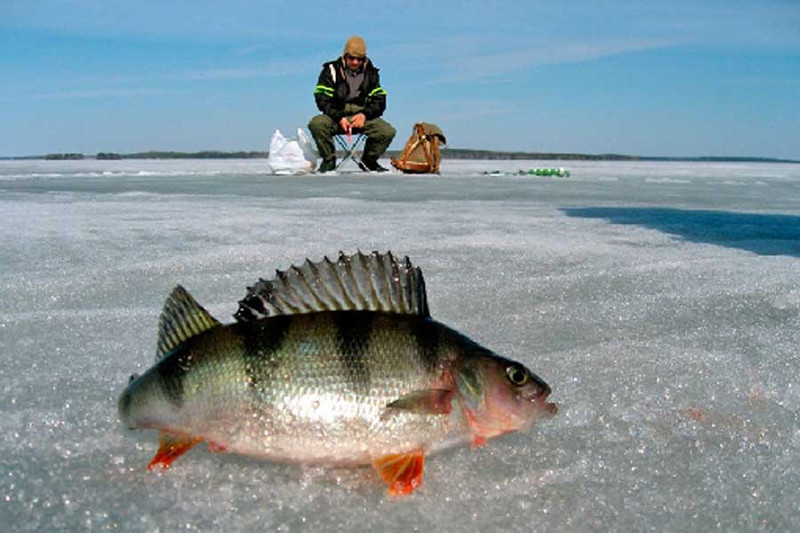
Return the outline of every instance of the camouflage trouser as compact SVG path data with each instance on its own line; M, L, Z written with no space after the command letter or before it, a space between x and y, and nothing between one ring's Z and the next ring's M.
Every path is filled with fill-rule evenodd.
M363 159L369 161L376 161L386 150L391 143L396 133L395 128L386 121L380 118L366 121L363 128L353 130L353 134L365 133L367 137L363 153ZM333 119L323 113L312 118L307 125L316 143L320 157L325 160L335 157L335 149L332 136L345 133ZM347 113L357 114L361 108L349 104L345 109Z

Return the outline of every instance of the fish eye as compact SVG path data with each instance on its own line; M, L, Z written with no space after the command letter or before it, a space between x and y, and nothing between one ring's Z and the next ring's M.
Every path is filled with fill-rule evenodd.
M525 369L518 365L512 365L506 368L506 372L507 376L511 383L517 386L522 386L527 382L529 377L528 373Z
M129 378L129 383L130 383L137 379L139 376L138 374L134 373L135 374L131 374Z

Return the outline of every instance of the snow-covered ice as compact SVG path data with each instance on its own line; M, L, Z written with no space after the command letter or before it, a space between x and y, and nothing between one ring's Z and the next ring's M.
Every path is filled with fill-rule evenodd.
M265 161L4 161L0 162L0 464L0 516L6 531L102 530L557 531L800 530L800 165L699 163L492 161L443 161L441 177L349 174L295 177L264 176ZM248 284L296 261L357 250L405 253L425 271L432 315L488 347L522 361L551 385L560 414L525 434L507 435L480 449L459 448L428 459L424 486L408 498L390 498L369 468L325 470L212 453L200 445L162 474L144 469L158 445L155 432L124 430L117 417L117 399L129 376L152 365L159 308L175 284L181 283L214 315L228 322ZM482 176L482 172L544 167L568 167L572 177Z

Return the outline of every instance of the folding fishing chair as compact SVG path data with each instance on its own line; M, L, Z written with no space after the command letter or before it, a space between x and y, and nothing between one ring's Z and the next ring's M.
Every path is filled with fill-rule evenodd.
M361 160L360 153L357 152L360 143L366 139L366 135L363 133L359 133L355 140L348 144L344 134L334 136L341 149L343 150L344 154L341 160L336 167L337 172L348 160L351 160L358 166L360 170L367 172L368 170Z

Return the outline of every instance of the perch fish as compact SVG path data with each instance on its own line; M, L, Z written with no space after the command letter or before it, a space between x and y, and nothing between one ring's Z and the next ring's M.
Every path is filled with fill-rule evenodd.
M500 356L430 317L422 271L405 258L400 260L391 253L359 253L332 261L327 258L276 272L275 279L258 281L240 302L233 324L220 324L179 285L168 298L159 321L156 364L140 376L133 376L119 399L119 417L127 427L159 430L160 445L148 468L166 467L196 444L204 441L214 451L249 455L277 461L337 465L372 464L393 495L408 494L422 483L425 456L448 447L470 442L474 447L502 434L525 429L538 420L555 414L558 406L547 401L551 387L522 364Z

